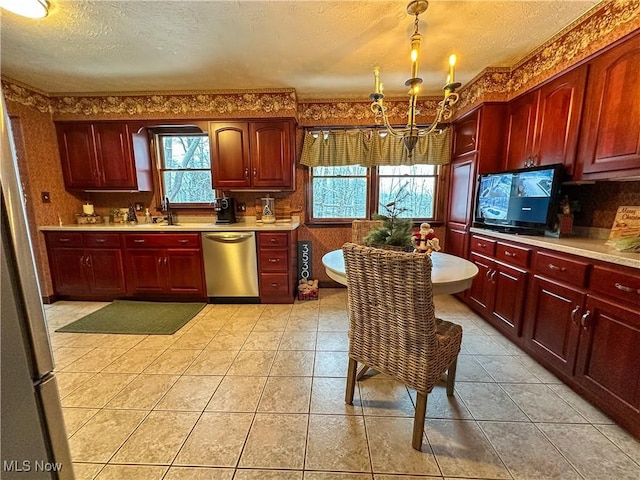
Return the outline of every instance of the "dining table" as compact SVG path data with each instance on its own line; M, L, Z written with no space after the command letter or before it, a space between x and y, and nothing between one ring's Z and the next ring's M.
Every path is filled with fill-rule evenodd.
M432 268L431 278L434 295L441 295L459 293L469 288L474 278L479 272L478 267L473 263L463 258L446 253L436 252L431 252ZM347 286L347 278L342 248L328 252L322 258L322 262L328 276L333 280L343 285Z

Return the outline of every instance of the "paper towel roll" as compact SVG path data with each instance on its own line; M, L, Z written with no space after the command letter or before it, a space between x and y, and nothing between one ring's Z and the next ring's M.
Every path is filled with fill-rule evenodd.
M92 204L87 204L83 205L83 214L88 215L93 215L94 213L94 208Z

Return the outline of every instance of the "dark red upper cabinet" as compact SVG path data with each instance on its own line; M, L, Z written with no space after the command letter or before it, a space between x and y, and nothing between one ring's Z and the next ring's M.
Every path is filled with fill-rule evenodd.
M583 65L540 87L536 128L533 145L533 157L536 165L564 164L567 173L572 175L574 166L576 154L587 72L587 66Z
M640 34L636 33L633 37L593 59L589 64L589 75L579 149L580 164L577 173L584 179L617 178L640 175Z
M515 99L509 103L507 117L507 127L508 131L507 135L506 154L506 169L522 168L533 165L533 153L532 155L538 101L539 97L539 90L535 90Z
M131 132L127 123L121 122L62 122L56 124L59 148L65 185L68 190L106 190L150 191L152 189L151 164L148 141L144 138L144 146L137 142L134 149L134 136L138 136L138 132Z
M505 169L511 169L560 163L564 165L568 174L572 174L574 167L587 73L587 68L585 65L572 70L509 103L508 122L509 130L505 165Z
M251 186L251 174L249 154L249 130L247 122L211 122L209 127L210 131L211 160L213 175L213 188L225 189Z
M289 190L294 189L294 129L292 120L266 120L251 122L211 122L209 127L212 158L213 184L214 188L225 190L230 189L270 188Z

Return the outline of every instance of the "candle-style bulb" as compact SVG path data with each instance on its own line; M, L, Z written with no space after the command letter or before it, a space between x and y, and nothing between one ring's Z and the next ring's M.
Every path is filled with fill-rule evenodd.
M449 63L450 67L449 72L449 79L447 83L447 84L455 82L454 81L455 66L457 59L456 54L452 54L449 58Z
M381 93L379 77L379 72L380 70L378 66L374 67L374 90L376 94Z

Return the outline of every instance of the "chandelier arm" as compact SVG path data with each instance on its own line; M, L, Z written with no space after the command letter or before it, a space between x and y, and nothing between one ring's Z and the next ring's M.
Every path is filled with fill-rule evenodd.
M389 122L389 121L388 117L386 113L387 107L383 107L381 105L379 111L378 109L378 113L383 119L384 125L388 132L395 137L399 138L404 137L404 133L397 130L393 128Z
M430 134L435 131L435 130L442 119L443 114L444 110L444 107L439 107L437 111L436 112L436 116L434 120L430 126L424 133L426 135Z

